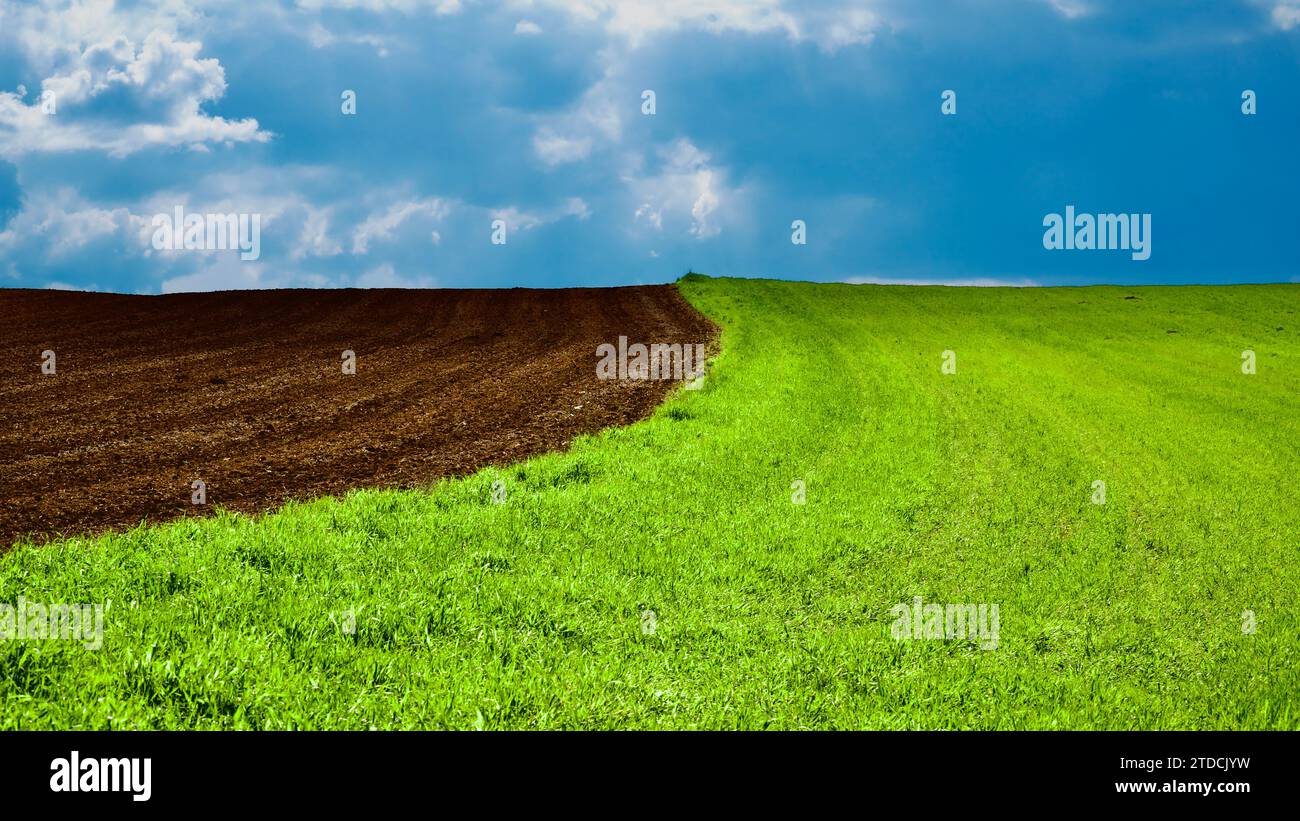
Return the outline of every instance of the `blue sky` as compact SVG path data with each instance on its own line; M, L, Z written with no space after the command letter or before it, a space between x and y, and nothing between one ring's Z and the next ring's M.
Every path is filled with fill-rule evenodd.
M0 285L149 293L255 287L482 287L604 285L671 281L685 272L833 281L1046 284L1300 281L1296 184L1300 177L1300 0L1185 2L1102 0L989 0L965 2L720 0L287 0L259 3L164 0L28 3L0 2ZM1043 218L1069 205L1081 212L1151 214L1151 256L1143 262L1122 251L1045 250ZM249 261L228 250L174 251L153 248L154 216L187 212L260 214L260 257ZM791 243L792 221L805 221L807 244ZM956 114L941 113L941 93L956 92ZM1257 114L1242 114L1245 89L1255 91ZM506 244L490 242L496 219L506 223ZM356 92L356 114L342 113L345 90ZM642 113L644 90L655 91L655 114Z

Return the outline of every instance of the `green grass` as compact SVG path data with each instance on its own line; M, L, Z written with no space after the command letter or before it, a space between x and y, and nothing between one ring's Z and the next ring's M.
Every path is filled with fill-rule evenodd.
M0 643L0 726L12 728L1296 728L1300 723L1300 584L1300 345L1300 289L1295 286L1044 289L938 289L690 278L680 284L687 298L724 327L723 348L700 391L681 391L646 422L577 441L572 450L415 492L364 492L297 505L255 520L229 514L13 552L0 559L0 601L109 602L102 650L63 641ZM965 641L894 640L890 608L920 595L926 602L999 604L1000 643L989 651ZM1241 373L1241 351L1257 352L1258 374ZM940 373L943 350L957 352L957 374ZM1107 482L1106 505L1091 503L1093 480ZM506 481L507 503L491 504L491 484ZM343 632L338 613L354 609L356 633ZM806 482L806 505L792 504L793 481ZM1243 610L1256 613L1257 633L1243 633ZM655 633L642 633L644 610L657 613Z

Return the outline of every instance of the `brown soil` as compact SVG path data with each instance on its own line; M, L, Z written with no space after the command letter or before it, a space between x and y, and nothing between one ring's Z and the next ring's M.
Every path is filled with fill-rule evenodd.
M717 331L669 286L598 289L536 290L280 290L144 296L0 289L0 552L22 533L37 538L88 533L209 512L214 505L254 514L292 499L334 494L358 487L412 487L567 446L574 436L646 417L676 383L668 381L597 380L595 348L624 334L633 342L712 343ZM206 482L207 505L191 505L191 481ZM42 350L56 352L56 374L41 373ZM341 373L344 350L356 351L356 375Z

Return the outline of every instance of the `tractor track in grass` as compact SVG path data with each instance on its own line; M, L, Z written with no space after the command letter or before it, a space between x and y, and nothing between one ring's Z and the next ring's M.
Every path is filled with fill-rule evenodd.
M676 383L597 379L595 347L623 336L642 342L716 344L717 328L668 285L589 289L429 290L265 290L147 296L0 289L0 467L0 553L23 535L39 541L203 514L218 506L250 514L270 510L288 501L342 493L352 488L411 488L566 447L575 436L644 419ZM191 483L205 482L206 505L191 505ZM342 374L343 351L356 352L356 375ZM41 372L44 350L55 351L55 374Z

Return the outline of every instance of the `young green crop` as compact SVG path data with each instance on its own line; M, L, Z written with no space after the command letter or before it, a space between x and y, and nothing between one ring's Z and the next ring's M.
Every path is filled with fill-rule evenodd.
M65 641L0 641L0 726L8 728L1285 728L1300 726L1300 623L1294 598L1300 579L1300 413L1300 287L1287 286L989 289L830 285L688 277L679 284L688 299L724 327L723 347L699 391L680 391L646 422L575 441L572 450L411 492L363 492L291 506L257 519L227 514L13 551L0 558L0 600L107 604L102 649ZM894 638L892 607L923 602L998 604L1000 637L992 650L966 640ZM1242 373L1244 350L1255 351L1256 374ZM505 482L505 503L492 503L492 484Z

